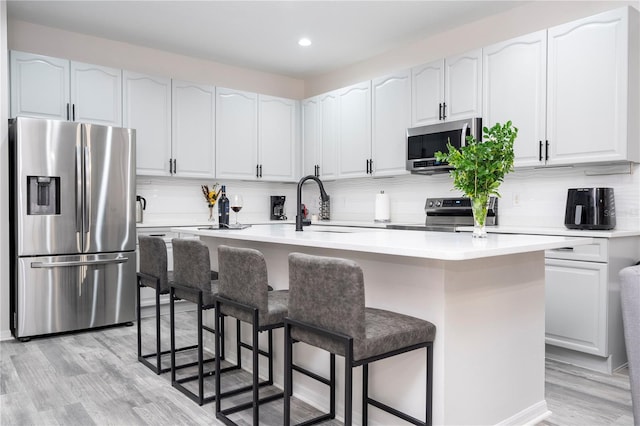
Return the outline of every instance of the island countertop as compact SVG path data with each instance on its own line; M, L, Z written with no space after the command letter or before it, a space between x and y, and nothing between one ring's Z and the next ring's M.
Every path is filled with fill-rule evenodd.
M473 238L467 233L392 230L371 228L321 226L306 226L302 232L298 231L290 224L271 224L269 225L255 225L241 230L231 229L213 229L206 227L181 227L178 232L187 233L199 236L291 245L362 252L451 261L476 259L561 248L568 246L585 245L593 243L591 238L579 237L512 234L489 234L487 238L481 239Z

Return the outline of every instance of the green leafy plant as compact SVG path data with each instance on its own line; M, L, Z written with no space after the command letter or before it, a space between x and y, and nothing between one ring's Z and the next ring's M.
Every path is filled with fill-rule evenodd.
M513 170L514 154L513 146L517 135L518 129L512 126L512 122L508 121L503 125L497 123L491 128L484 127L482 141L478 141L472 136L467 136L466 145L458 149L447 143L448 153L438 152L434 155L438 161L445 161L455 168L449 172L453 179L453 186L473 200L474 218L477 210L484 208L484 216L476 217L476 221L483 226L486 216L486 206L490 195L500 196L498 189L506 174Z

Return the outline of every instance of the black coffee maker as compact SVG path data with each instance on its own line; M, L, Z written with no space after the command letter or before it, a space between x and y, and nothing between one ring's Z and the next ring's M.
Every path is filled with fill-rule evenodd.
M270 213L271 211L270 220L285 220L288 218L285 214L285 208L284 206L286 198L285 196L270 196Z

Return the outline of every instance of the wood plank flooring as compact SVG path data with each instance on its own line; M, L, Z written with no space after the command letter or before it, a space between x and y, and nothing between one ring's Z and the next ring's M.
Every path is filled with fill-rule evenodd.
M182 425L221 424L215 420L214 403L200 407L170 385L170 372L159 376L137 361L136 346L136 327L112 327L99 330L34 339L25 343L12 340L0 342L0 425ZM548 360L546 371L546 398L553 415L540 426L599 425L633 426L627 369L610 376L554 362ZM179 313L178 346L194 341L194 313ZM282 400L261 406L261 425L282 425ZM314 415L315 409L299 401L294 401L293 408L294 421L299 421ZM153 318L142 320L145 342L152 343ZM233 415L233 419L241 425L251 425L250 410ZM205 393L213 389L213 376L206 381ZM167 316L163 316L163 336L168 336ZM263 390L264 394L277 391L274 387ZM168 337L163 340L163 347L168 347ZM228 382L233 386L234 380L230 375ZM152 351L150 343L144 353ZM180 374L190 374L185 368ZM337 420L325 424L340 424ZM249 395L236 398L237 402Z

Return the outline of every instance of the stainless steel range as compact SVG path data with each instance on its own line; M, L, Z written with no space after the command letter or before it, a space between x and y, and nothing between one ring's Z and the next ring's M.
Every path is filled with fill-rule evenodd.
M473 217L470 198L464 197L457 197L455 198L427 198L424 207L426 217L424 224L390 224L385 227L391 229L418 230L429 231L455 232L457 226L473 226ZM488 212L486 220L486 226L494 226L498 224L498 201L497 197L490 197Z

